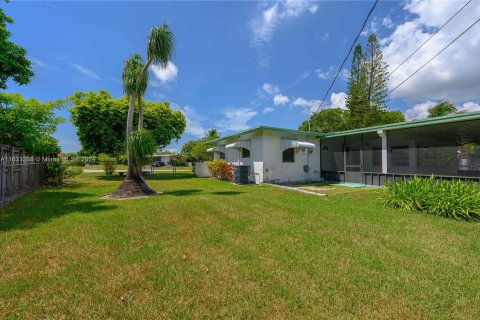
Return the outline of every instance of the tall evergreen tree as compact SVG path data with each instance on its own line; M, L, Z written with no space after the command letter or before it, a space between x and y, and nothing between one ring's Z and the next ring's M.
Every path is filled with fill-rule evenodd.
M346 105L349 111L349 127L351 129L371 126L384 123L387 118L385 114L388 110L386 104L388 89L388 83L389 75L387 70L388 66L383 59L383 55L379 43L375 34L369 36L364 54L361 45L357 45L352 56L352 61L351 72L348 85Z
M375 34L371 34L368 39L365 57L366 61L365 68L366 66L367 89L367 96L370 107L370 112L375 116L374 121L378 121L377 117L380 117L381 111L387 110L386 104L388 89L389 74L387 69L388 67L387 63L383 60L383 55L377 38Z
M349 122L348 126L354 128L364 127L365 125L364 121L365 115L368 111L369 107L368 101L367 88L366 67L365 69L366 58L363 52L361 45L356 45L352 58L352 64L348 84L346 106L349 112Z

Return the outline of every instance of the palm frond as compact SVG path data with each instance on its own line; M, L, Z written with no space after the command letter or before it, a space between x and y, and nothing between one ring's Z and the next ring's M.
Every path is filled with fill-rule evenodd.
M173 34L169 29L168 25L165 23L158 27L153 27L150 31L148 38L148 44L147 51L148 59L153 61L155 64L159 65L164 68L166 67L171 56L173 52L174 43Z
M144 129L133 130L126 140L126 144L128 153L133 157L136 166L141 166L147 164L150 156L156 151L157 146L154 138L148 130Z
M130 96L133 94L137 94L137 82L139 78L141 72L145 64L143 59L139 53L133 55L126 60L124 64L122 76L124 93ZM139 86L139 90L138 94L143 95L147 89L148 77L148 73L146 73L142 79Z

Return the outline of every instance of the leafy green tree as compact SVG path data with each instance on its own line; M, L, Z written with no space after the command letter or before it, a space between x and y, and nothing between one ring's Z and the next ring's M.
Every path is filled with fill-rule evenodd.
M381 114L381 124L388 124L401 122L405 122L405 118L404 114L400 111L386 111Z
M0 89L7 89L7 80L10 78L21 86L29 83L34 74L31 69L31 63L27 57L27 53L25 49L12 42L9 40L11 33L7 29L7 24L13 24L13 19L6 15L0 7Z
M89 155L97 155L103 153L119 156L125 152L126 127L129 99L125 96L118 99L113 98L107 91L101 90L98 92L76 92L69 100L74 104L70 110L72 123L77 127L77 134L83 149L81 153ZM160 149L168 145L172 140L180 138L186 127L186 121L184 116L179 110L172 110L167 102L159 102L143 101L145 112L145 129L148 129L155 140L157 148ZM136 119L133 117L132 122Z
M312 115L311 119L310 128L311 131L328 132L335 132L345 130L348 128L348 112L343 110L339 108L328 108L321 111ZM310 121L306 120L299 126L299 130L308 131L309 129L309 122Z
M55 132L58 124L64 121L64 119L55 115L54 111L63 106L63 101L59 101L42 103L35 99L25 99L19 94L0 93L0 143L10 145L14 147L22 148L29 152L48 153L57 153L61 150L58 145L58 141L52 136Z
M210 129L205 135L204 137L198 140L192 140L185 143L182 148L181 153L182 155L186 156L188 160L193 161L206 161L213 160L213 152L207 152L207 149L211 147L207 143L220 137L216 129Z
M195 161L195 160L192 155L192 151L194 148L197 142L196 140L189 140L183 145L181 151L181 155L185 156L187 159L187 161Z
M436 117L443 116L454 113L458 111L457 107L452 103L444 101L439 103L432 107L428 109L428 118L432 118Z

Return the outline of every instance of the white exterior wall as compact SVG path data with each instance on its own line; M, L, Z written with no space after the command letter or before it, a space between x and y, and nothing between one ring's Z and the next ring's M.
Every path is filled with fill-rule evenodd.
M264 182L282 182L305 181L320 181L320 140L317 138L279 132L272 132L264 132L263 139L264 137ZM281 143L282 139L294 139L309 142L315 144L315 149L299 149L295 148L295 158L293 163L283 163ZM310 170L308 173L304 172L304 166L308 164Z
M250 158L241 158L241 151L235 148L226 149L225 156L226 161L235 165L250 165L251 181L256 183L269 182L317 181L320 181L320 139L313 137L265 130L242 135L222 141L215 146L228 144L244 140L250 140ZM283 139L293 139L310 142L315 144L316 148L309 153L308 149L296 149L294 163L283 163L281 144ZM305 173L303 167L308 164L311 171ZM217 159L217 154L214 158Z

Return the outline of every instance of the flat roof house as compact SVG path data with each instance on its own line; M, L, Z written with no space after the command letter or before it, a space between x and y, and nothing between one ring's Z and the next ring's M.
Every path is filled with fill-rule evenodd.
M213 147L208 150L215 152L215 159L224 159L228 162L239 165L248 165L250 169L250 181L257 183L269 182L276 183L299 181L318 181L322 180L361 183L369 185L382 185L387 179L391 180L397 177L426 176L434 175L446 179L458 178L468 180L480 181L480 112L471 112L421 120L365 128L332 133L309 132L262 126L240 132L212 141Z

